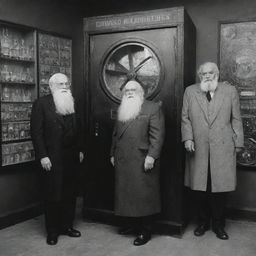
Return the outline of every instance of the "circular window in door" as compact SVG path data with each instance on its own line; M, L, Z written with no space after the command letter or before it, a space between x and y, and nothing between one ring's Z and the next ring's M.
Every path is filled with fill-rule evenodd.
M162 72L160 60L151 47L139 42L128 42L120 45L109 50L106 56L103 60L102 71L102 83L104 91L114 100L119 102L122 97L122 90L128 81L132 80L136 80L144 89L146 98L151 99L158 93L160 88L162 76Z

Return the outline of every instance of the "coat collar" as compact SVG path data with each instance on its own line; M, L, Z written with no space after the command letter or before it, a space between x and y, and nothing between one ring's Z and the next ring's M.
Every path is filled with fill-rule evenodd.
M210 126L211 125L212 125L218 114L222 104L225 96L224 91L222 84L223 83L218 83L218 86L215 91L214 96L210 102L208 102L205 94L200 88L200 84L198 84L196 91L196 99L202 110L206 119Z
M117 131L118 131L117 137L120 138L127 129L132 123L134 120L133 118L133 120L126 122L122 123L124 122L118 122L119 129L118 127Z
M210 116L210 126L214 122L219 112L224 101L225 95L225 91L222 83L219 83L217 88L214 94L214 96L210 103L211 105L210 105L212 112L212 114Z

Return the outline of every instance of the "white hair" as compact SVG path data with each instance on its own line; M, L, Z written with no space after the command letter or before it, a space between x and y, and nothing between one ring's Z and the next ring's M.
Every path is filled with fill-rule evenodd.
M63 79L68 81L69 80L67 76L65 74L61 73L56 73L52 75L49 80L49 84L50 88L54 86L54 85L62 80L63 80Z
M137 82L132 80L127 83L124 88L122 92L123 92L122 100L120 105L118 109L118 120L122 122L124 122L132 120L136 118L139 114L141 110L141 107L143 103L144 99L144 91L140 84ZM130 86L134 86L135 90L135 95L131 98L125 94L125 88L126 88Z
M74 99L72 95L71 90L68 88L59 88L55 85L64 81L68 81L68 77L64 74L60 73L55 73L57 74L52 75L50 79L49 80L49 84L50 88L53 98L56 109L56 113L63 115L73 114L75 112L74 107Z
M143 97L144 97L144 90L140 84L136 81L135 80L131 80L127 82L122 91L122 95L123 97L125 93L125 89L127 86L134 85L137 92L137 93Z
M217 65L215 64L217 63L211 62L206 62L202 64L201 64L198 69L197 72L198 76L201 78L203 68L206 66L208 66L208 65L212 67L212 69L217 76L219 76L219 70Z
M53 91L53 98L56 109L56 113L63 115L73 114L75 112L74 107L74 99L69 89L58 89Z

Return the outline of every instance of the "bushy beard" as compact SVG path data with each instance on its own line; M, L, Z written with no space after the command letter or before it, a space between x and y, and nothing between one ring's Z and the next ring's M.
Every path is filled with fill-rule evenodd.
M200 84L200 87L203 92L209 92L207 91L213 92L215 91L218 85L218 79L217 77L212 80L202 80Z
M54 90L52 93L56 109L56 113L63 115L73 114L75 112L74 107L74 99L72 95L70 90L64 89L57 89L59 90Z
M144 99L142 95L136 95L133 97L128 97L124 95L122 99L121 103L118 110L118 120L122 122L126 122L134 119L138 116L141 110L142 102L143 104Z

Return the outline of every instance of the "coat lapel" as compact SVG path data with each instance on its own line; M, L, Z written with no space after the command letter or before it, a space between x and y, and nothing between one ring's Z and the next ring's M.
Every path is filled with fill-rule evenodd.
M211 126L212 122L213 123L217 116L221 108L221 106L224 100L225 95L224 93L223 86L222 88L221 83L219 83L217 88L214 94L214 96L212 100L211 101L210 105L211 113L209 122Z
M134 120L129 121L124 123L122 122L118 122L118 126L119 126L117 130L118 132L117 136L119 139L131 124Z
M208 123L209 121L208 116L208 112L209 102L208 104L207 99L205 93L201 91L200 86L200 84L197 88L195 95L196 99L204 114L205 118L207 121Z

